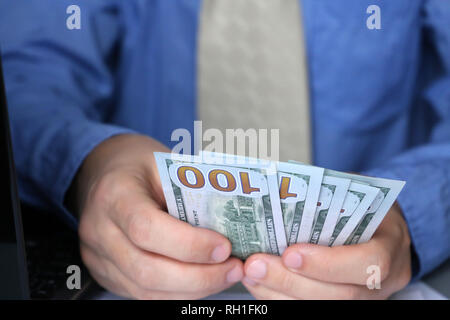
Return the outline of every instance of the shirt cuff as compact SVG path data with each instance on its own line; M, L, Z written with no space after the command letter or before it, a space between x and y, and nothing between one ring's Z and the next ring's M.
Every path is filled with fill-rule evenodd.
M64 165L60 175L55 183L51 193L57 210L62 213L64 219L73 229L77 229L78 225L78 221L74 215L70 213L64 204L66 194L78 170L89 153L102 142L114 136L124 134L137 134L132 130L117 126L88 121L78 129L80 134L78 139L73 139L74 142L70 149L71 151L66 157Z

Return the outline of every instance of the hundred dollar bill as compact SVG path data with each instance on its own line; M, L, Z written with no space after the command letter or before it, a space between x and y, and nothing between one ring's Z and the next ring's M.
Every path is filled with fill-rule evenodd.
M335 227L329 242L329 246L343 245L348 237L357 225L379 192L378 188L373 187L354 182L351 183Z
M311 229L314 222L315 214L320 192L324 169L305 165L281 162L277 162L277 170L281 205L286 233L288 245L296 243L304 243L308 242Z
M200 157L161 153L155 153L156 160L169 213L173 216L192 225L207 228L220 233L227 237L232 245L232 255L244 259L254 253L261 252L279 255L287 248L279 199L277 179L276 174L268 174L268 169L260 165L252 165L238 166L201 163Z
M346 245L353 244L357 244L362 234L365 230L370 222L373 218L379 207L382 203L389 189L384 188L380 188L380 190L372 203L369 208L364 215L361 220L352 232L347 239L344 244Z
M326 173L336 177L347 178L357 182L364 183L374 187L379 188L381 193L378 194L376 198L353 231L345 242L349 244L362 243L369 241L389 210L392 206L406 183L405 181L380 178L373 177L362 175L340 172L332 170L326 170Z
M324 169L322 168L296 163L277 162L276 165L279 187L281 207L283 214L284 225L287 239L288 246L295 243L308 242L320 192ZM204 161L216 157L226 157L229 163L236 161L244 162L249 161L253 163L267 163L270 161L258 159L224 154L206 151L201 152Z
M320 193L318 205L316 211L309 241L310 243L324 245L328 245L331 236L335 226L345 199L351 180L349 179L339 178L328 176L324 176Z
M223 153L201 150L199 155L204 163L212 163L219 164L224 163L227 165L238 166L242 166L253 165L257 164L257 167L262 166L266 168L269 175L276 174L279 179L278 169L274 162L268 160L242 156L240 155L227 154ZM286 227L285 219L282 201L280 199L281 205L281 211L283 214L283 220L285 228L286 240L286 244L289 245L287 232ZM318 170L317 172L319 172L324 170Z
M379 178L356 174L353 174L326 169L324 174L347 179L379 188L383 195L378 194L374 203L370 207L349 237L352 238L346 240L346 243L361 243L369 241L400 193L406 183L405 181ZM297 163L299 162L291 160L288 162ZM383 197L382 202L381 197Z

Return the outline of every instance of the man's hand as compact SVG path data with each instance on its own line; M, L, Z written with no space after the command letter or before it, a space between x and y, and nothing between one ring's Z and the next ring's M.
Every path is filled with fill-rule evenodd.
M281 257L263 254L255 254L248 259L245 264L245 277L242 282L256 298L263 299L386 299L393 293L401 289L409 283L411 276L410 239L406 223L403 218L399 207L395 205L390 211L371 240L367 243L347 246L327 247L308 244L298 244L290 246ZM367 268L373 265L379 267L381 279L381 289L370 290L367 286L368 273Z
M215 232L200 228L195 228L170 216L164 210L164 197L153 153L155 151L168 152L167 148L147 137L135 135L122 135L106 140L93 150L85 160L70 191L71 201L80 216L79 233L81 241L81 255L92 276L106 289L123 296L144 299L191 299L200 298L223 290L243 278L243 266L241 261L235 258L230 258L231 244L226 238Z

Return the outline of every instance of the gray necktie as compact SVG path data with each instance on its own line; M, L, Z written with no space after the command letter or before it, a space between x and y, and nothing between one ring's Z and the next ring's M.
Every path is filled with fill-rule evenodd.
M243 128L253 128L280 129L280 160L294 159L306 162L311 161L309 103L308 94L307 68L300 9L298 0L203 0L198 49L198 114L204 128L232 129Z

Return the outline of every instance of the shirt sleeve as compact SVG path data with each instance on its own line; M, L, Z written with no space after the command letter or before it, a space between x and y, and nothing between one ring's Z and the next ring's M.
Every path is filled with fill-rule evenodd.
M438 119L428 144L418 147L400 155L382 167L367 171L367 174L388 178L401 179L407 182L398 199L409 228L412 241L413 266L413 281L419 279L445 261L450 257L450 113L450 5L449 1L434 0L424 1L424 25L440 58L443 72L440 78L433 82L424 92L424 99L435 111Z
M60 0L56 1L47 0L7 1L0 0L0 41L11 126L14 156L18 175L20 196L23 201L40 207L59 211L72 226L76 226L76 219L64 207L64 198L74 176L85 157L98 144L111 136L133 132L125 128L105 124L106 114L112 112L114 87L114 55L120 32L120 25L114 1L78 1L81 15L81 29L68 30L66 20L70 15L66 11L73 1Z

